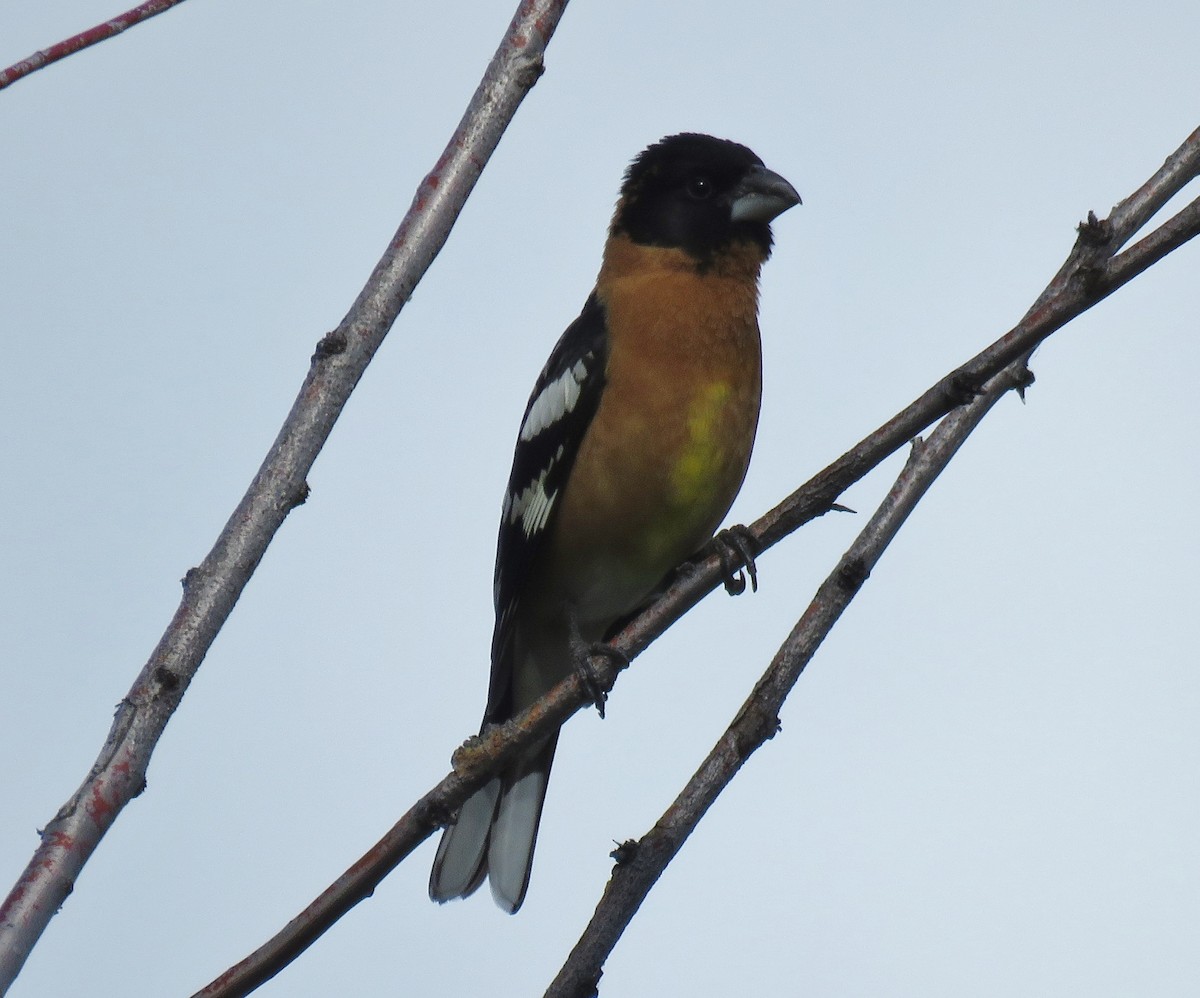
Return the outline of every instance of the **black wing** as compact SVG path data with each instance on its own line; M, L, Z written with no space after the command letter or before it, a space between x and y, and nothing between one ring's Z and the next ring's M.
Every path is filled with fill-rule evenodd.
M598 406L606 379L607 335L605 311L593 291L578 318L564 332L539 375L522 420L499 528L494 584L496 619L492 648L492 667L485 723L500 723L512 716L512 624L533 563L556 516L559 497L571 471L582 440Z

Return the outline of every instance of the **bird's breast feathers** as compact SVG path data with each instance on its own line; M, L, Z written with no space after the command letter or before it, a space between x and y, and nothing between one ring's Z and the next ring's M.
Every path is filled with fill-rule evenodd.
M761 389L761 352L756 314L758 260L731 273L697 272L695 266L673 250L629 246L637 258L623 275L608 257L598 288L607 321L608 349L605 392L581 445L569 487L563 496L548 567L562 567L562 574L553 571L582 615L600 618L624 612L645 597L662 576L705 542L724 518L745 477L757 426Z

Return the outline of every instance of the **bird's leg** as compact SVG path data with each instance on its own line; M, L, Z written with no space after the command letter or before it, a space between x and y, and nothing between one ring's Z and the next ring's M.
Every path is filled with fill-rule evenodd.
M741 525L734 525L717 533L714 538L716 552L721 562L725 589L729 594L734 596L742 594L746 588L746 577L749 576L751 591L757 592L757 571L755 557L758 547L758 540L748 527Z
M567 614L569 627L569 641L576 669L601 718L605 716L605 705L607 694L590 663L591 656L599 655L609 658L619 670L629 666L629 658L616 648L604 642L589 642L584 639L574 610L570 609Z

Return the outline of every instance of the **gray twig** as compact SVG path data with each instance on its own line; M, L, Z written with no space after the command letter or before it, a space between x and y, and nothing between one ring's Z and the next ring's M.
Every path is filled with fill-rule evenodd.
M522 0L462 119L441 157L419 186L410 209L351 309L336 329L321 340L295 402L257 474L206 558L184 576L182 601L155 650L119 706L106 742L82 785L42 831L38 849L0 909L0 994L6 992L51 918L68 896L79 873L124 806L142 791L151 754L215 638L287 514L307 497L305 478L350 395L412 291L444 243L462 207L517 108L542 71L543 53L565 8L567 0Z

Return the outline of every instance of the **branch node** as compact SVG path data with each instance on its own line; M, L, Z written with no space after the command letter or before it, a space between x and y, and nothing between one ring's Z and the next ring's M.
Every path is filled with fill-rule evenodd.
M470 775L470 770L477 766L481 755L487 752L489 739L482 732L466 739L454 752L451 757L451 765L456 775L461 777Z
M313 363L328 359L344 352L347 348L347 340L345 334L338 330L335 330L326 334L318 343L311 359Z
M153 673L153 677L156 683L165 691L174 691L180 686L181 680L180 676L164 666L158 666Z
M947 402L951 408L958 408L974 401L982 391L982 386L979 379L958 370L943 381L942 388Z
M1080 264L1077 271L1077 278L1086 296L1090 298L1100 297L1105 288L1108 271L1105 263L1095 262L1086 262Z
M1011 376L1014 388L1022 402L1025 402L1027 389L1035 383L1036 379L1034 374L1027 364L1022 364L1012 370Z
M518 86L527 91L531 89L538 81L545 71L544 61L540 57L521 68L516 75L516 82Z
M439 804L430 804L427 810L427 816L429 824L435 828L443 828L456 821L459 813L458 809L448 808Z
M870 572L864 560L860 556L843 562L836 571L837 583L842 589L851 594L857 592L869 577Z
M729 729L731 744L738 758L744 760L768 740L772 740L782 729L781 721L777 714L764 712L759 706L741 712Z
M1101 247L1108 242L1112 234L1110 223L1108 219L1098 219L1093 211L1089 211L1086 219L1077 226L1078 237L1081 244L1090 247Z
M289 499L287 506L289 512L302 505L307 501L311 494L311 490L306 480L302 481L296 491Z
M202 574L202 569L198 566L193 566L187 570L184 576L180 581L182 587L186 594L198 582Z

